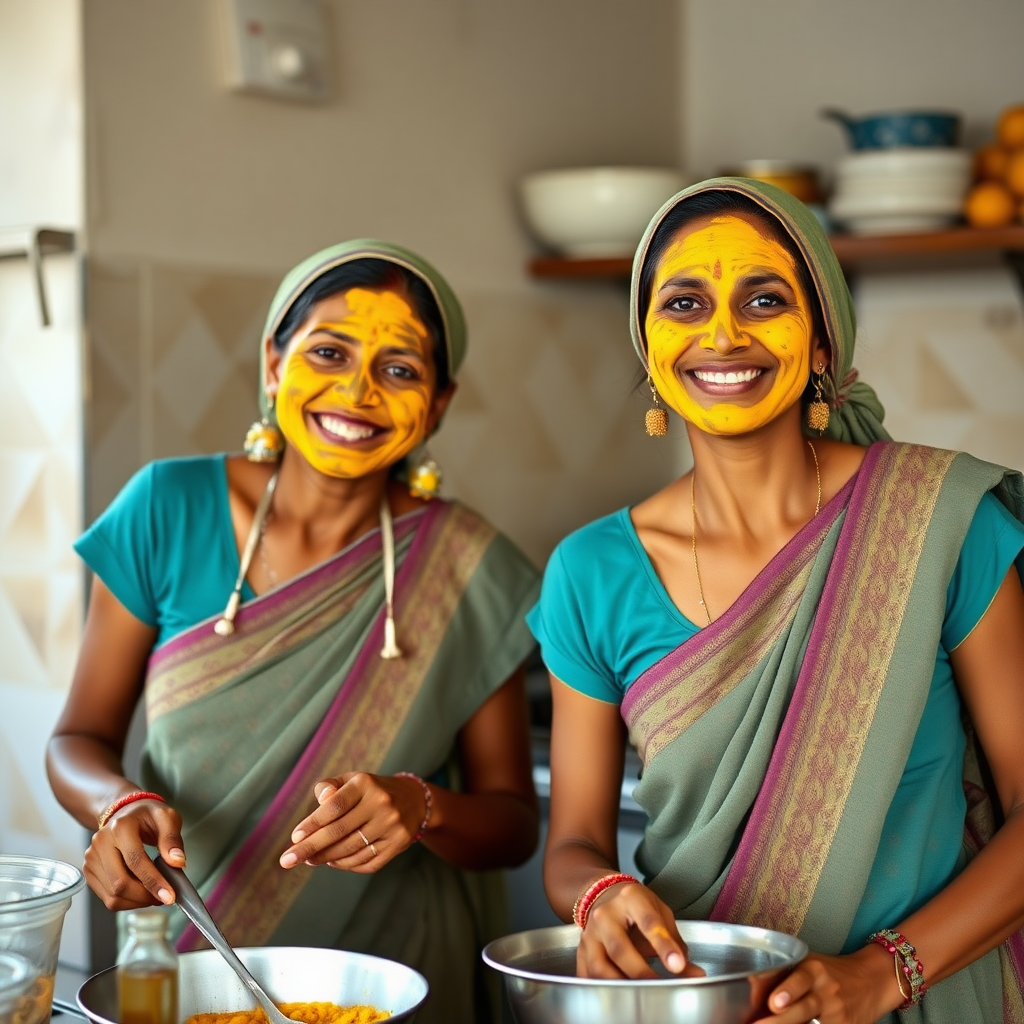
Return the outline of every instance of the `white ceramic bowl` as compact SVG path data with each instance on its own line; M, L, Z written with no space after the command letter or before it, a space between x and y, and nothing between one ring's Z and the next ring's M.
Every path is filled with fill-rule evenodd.
M835 168L836 183L849 179L867 176L877 178L939 176L966 179L970 172L972 157L970 151L942 148L904 148L890 150L857 152L847 155L838 161Z
M911 214L956 215L961 211L962 203L961 197L905 196L880 193L871 195L843 197L837 195L830 204L829 213L834 219L842 222L852 217L892 214Z
M634 167L597 167L546 171L528 175L520 184L521 201L528 223L540 241L565 255L576 258L612 258L632 255L650 219L663 203L688 183L683 175L672 169Z
M834 197L828 209L832 219L853 233L861 235L896 234L935 230L949 225L957 220L962 210L962 200L958 197L942 199L925 196L910 197L895 195L876 194L862 196Z
M839 183L835 192L835 199L871 198L876 196L895 197L910 199L926 198L935 200L961 202L965 195L969 182L962 178L917 176L885 179L864 176Z
M919 233L938 230L953 224L958 220L958 215L924 214L880 214L874 215L847 216L843 221L843 225L851 234L864 236L871 235L893 235Z

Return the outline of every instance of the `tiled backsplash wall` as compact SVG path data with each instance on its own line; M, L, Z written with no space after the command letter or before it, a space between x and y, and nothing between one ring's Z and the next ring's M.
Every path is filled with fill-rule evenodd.
M90 338L92 399L89 411L88 512L90 520L102 511L135 469L154 458L238 449L255 412L258 342L264 314L278 282L270 277L197 271L147 262L90 262L88 316Z
M939 270L926 274L865 274L857 283L859 337L855 363L863 379L875 388L886 410L885 426L896 439L966 451L980 458L1024 470L1024 317L1021 288L1008 269L975 269L967 270Z

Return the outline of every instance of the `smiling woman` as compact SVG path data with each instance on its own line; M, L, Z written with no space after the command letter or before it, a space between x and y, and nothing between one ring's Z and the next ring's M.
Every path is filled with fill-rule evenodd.
M812 213L787 193L759 182L726 177L681 192L654 217L634 260L631 300L632 340L655 393L684 419L695 467L663 490L566 538L548 563L540 602L528 616L553 679L551 820L544 881L555 911L583 927L576 966L585 977L652 977L651 954L676 973L693 971L674 919L709 918L797 933L814 952L771 993L760 1019L778 1024L895 1024L897 1008L911 1009L917 1022L1024 1020L1024 767L1018 744L1024 729L1024 483L1019 474L956 453L894 443L881 427L882 407L853 370L854 308L834 254ZM634 795L651 822L636 857L644 882L617 872L615 826L625 738L623 723L644 764ZM979 763L992 769L987 788Z
M355 264L345 263L325 274L289 312L266 345L267 395L276 397L277 419L285 435L316 468L330 476L355 477L401 462L436 426L451 395L446 347L435 340L445 338L436 301L420 279L397 265L376 259L364 259ZM352 408L364 410L360 416L352 416ZM338 397L344 401L340 415Z
M742 197L724 197L722 193L707 193L679 206L660 226L649 247L640 282L641 303L647 311L644 324L650 374L655 385L677 413L715 434L742 434L765 424L798 398L806 386L811 361L823 368L829 360L821 314L808 269L791 239L756 204Z
M418 1020L489 1020L492 1015L477 951L501 930L502 887L490 870L526 861L536 844L538 817L531 776L522 662L533 644L522 617L538 592L535 570L509 541L469 510L402 482L449 405L466 342L461 308L443 278L420 257L384 242L358 241L333 247L306 260L286 277L270 308L262 339L261 422L250 431L250 453L158 462L142 470L75 546L96 575L82 649L69 700L49 746L51 784L64 806L95 833L85 859L90 886L114 911L173 899L144 847L155 846L170 865L185 866L232 945L326 945L403 960L427 976L432 993ZM140 693L145 696L148 728L140 785L125 777L120 763L127 728ZM179 920L178 948L194 949L202 938Z

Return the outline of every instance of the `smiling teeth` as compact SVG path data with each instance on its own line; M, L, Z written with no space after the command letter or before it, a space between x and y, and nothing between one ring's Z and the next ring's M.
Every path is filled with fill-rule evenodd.
M761 369L751 369L743 372L710 372L698 370L693 371L695 377L704 382L720 384L732 384L750 382L765 372Z
M346 441L355 441L367 439L374 435L375 431L372 427L357 427L339 418L331 416L321 416L319 420L322 427L328 432Z

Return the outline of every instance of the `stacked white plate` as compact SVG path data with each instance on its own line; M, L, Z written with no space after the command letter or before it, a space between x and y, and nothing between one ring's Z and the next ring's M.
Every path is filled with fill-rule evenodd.
M828 211L832 219L855 234L888 234L932 230L946 226L960 218L971 175L971 155L967 150L914 147L853 153L840 160L836 168L835 187Z

